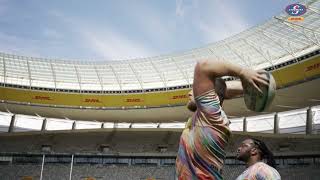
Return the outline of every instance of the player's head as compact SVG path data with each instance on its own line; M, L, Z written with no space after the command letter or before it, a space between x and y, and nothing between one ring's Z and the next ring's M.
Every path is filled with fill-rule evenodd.
M220 101L220 105L222 106L224 100L226 89L226 85L225 81L221 78L216 78L215 81L215 91L218 96ZM191 90L188 94L189 100L187 104L188 109L193 112L194 112L198 109L197 108L194 98L193 91Z
M260 161L264 159L268 160L267 161L267 164L275 168L276 166L276 164L272 153L268 148L264 142L260 140L252 138L247 138L249 139L244 140L238 148L237 150L237 154L236 158L241 161L248 162L254 160Z
M197 109L197 107L194 99L193 90L191 90L191 92L190 90L188 94L189 100L187 104L187 108L192 112L195 112Z

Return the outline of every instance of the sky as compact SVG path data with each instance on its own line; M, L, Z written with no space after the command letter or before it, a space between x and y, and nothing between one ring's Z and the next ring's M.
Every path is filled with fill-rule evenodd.
M0 0L0 52L10 53L27 56L73 60L102 61L142 58L181 52L207 45L229 37L249 28L260 24L281 13L287 5L297 2L290 0L173 0L72 0Z

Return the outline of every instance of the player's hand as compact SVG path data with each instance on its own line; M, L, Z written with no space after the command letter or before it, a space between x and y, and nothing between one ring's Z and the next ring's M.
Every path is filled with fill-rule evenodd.
M246 88L248 86L252 86L261 93L262 93L261 89L259 88L259 84L266 85L268 86L268 79L263 76L262 73L266 71L261 70L257 71L250 69L245 69L245 68L241 70L240 75L241 83L242 81L243 88Z

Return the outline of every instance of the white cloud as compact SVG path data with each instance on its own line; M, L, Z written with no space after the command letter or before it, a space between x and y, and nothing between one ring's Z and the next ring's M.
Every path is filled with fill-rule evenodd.
M214 42L219 40L224 39L230 35L230 32L223 28L216 28L218 27L212 24L201 21L199 21L199 28L202 32L202 36L204 37L206 42L209 43Z
M248 27L248 23L243 17L240 10L231 3L227 1L220 1L216 0L212 1L199 1L195 0L188 2L181 0L177 0L176 3L177 4L176 11L177 16L182 20L187 23L193 22L192 23L193 28L200 30L202 37L206 43L209 43L224 39L236 33L240 32L244 30Z
M137 58L145 56L150 56L155 54L154 51L149 48L145 45L139 42L130 40L127 36L119 33L110 26L106 28L105 26L103 27L89 25L78 19L64 16L63 14L57 11L51 11L50 14L58 18L67 25L65 27L75 33L78 39L85 48L89 48L93 52L97 53L97 57L102 57L108 60L113 60L128 59Z
M246 29L247 28L249 23L244 19L239 10L231 4L226 1L223 1L223 3L215 1L215 3L210 5L209 11L211 14L207 16L208 18L204 20L203 19L199 20L200 28L204 33L204 37L206 37L210 43L210 41L215 41L223 39L240 32ZM216 17L215 14L219 14Z
M84 30L80 32L85 43L94 51L107 60L112 60L129 59L138 58L144 56L149 56L154 55L154 52L146 47L144 45L134 41L132 41L128 39L124 36L115 32L116 31L105 31L101 34L97 33L97 31L88 30Z
M187 13L192 14L197 14L192 11L198 8L198 4L199 4L198 0L176 0L176 7L175 12L177 17L182 18L184 18Z
M171 12L166 12L162 9L160 12L159 8L150 3L134 3L126 7L126 11L131 13L128 14L132 20L136 25L140 27L142 36L150 42L148 46L152 45L165 46L170 42L175 41L175 19L171 18ZM131 12L133 8L135 12Z
M176 0L176 8L175 13L176 11L176 16L181 17L183 17L185 13L185 9L183 5L183 0Z

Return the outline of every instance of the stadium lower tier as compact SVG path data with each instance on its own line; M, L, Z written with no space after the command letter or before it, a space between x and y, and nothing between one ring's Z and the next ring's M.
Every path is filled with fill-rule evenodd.
M163 155L160 151L165 149L165 155L175 156L178 149L179 141L182 129L118 129L95 130L63 131L45 132L47 133L37 132L3 133L0 134L0 152L35 153L43 153L43 146L49 146L52 153L64 153L73 154L82 153L97 154L102 153L101 147L107 147L108 150L102 152L111 155L125 155L123 156L139 155L143 156L150 155ZM276 155L291 155L311 153L312 154L320 152L320 138L319 134L312 135L292 134L275 134L234 132L227 146L227 155L234 155L239 144L245 139L249 137L254 137L263 140Z
M69 179L71 175L71 179L92 180L175 180L175 161L181 129L145 130L147 129L114 129L111 131L104 130L100 131L94 130L74 131L36 132L4 133L0 134L0 178L4 180L20 179L24 180L47 179ZM252 137L263 140L275 155L277 165L283 180L309 180L317 180L320 175L320 135L282 134L244 133L234 132L232 137L227 147L227 157L223 171L226 180L231 179L235 179L245 168L243 164L235 159L236 148L245 138Z

